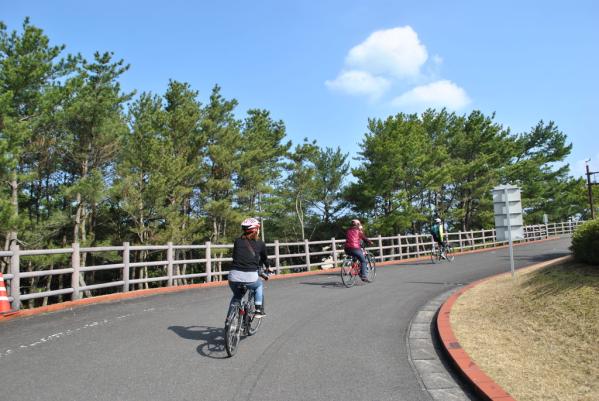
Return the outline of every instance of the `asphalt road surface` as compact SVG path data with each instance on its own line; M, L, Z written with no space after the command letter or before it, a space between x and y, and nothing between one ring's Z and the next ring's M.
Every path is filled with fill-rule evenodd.
M458 256L453 263L434 264L424 261L379 268L375 283L347 288L342 286L338 275L323 275L268 281L265 289L267 317L256 335L242 339L236 356L228 358L224 350L223 327L230 294L228 287L206 288L83 307L0 323L0 400L15 401L119 400L261 400L266 401L323 400L430 400L428 393L422 389L409 361L406 346L406 334L413 315L430 299L454 287L509 269L508 249L487 252ZM516 266L520 267L568 254L569 237L514 248Z

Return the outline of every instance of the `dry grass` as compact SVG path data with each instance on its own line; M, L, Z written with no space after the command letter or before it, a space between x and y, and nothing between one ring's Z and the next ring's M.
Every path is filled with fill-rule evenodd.
M518 401L599 401L599 269L573 263L563 265L519 272L515 281L508 275L493 279L466 292L454 305L451 315L451 323L455 334L462 347L481 368Z

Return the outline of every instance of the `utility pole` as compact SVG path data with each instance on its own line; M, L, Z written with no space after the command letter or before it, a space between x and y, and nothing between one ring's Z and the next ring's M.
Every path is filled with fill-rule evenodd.
M586 171L588 190L588 194L589 202L591 213L591 219L595 219L595 211L593 203L593 199L592 188L593 185L598 185L599 183L595 183L591 181L591 175L593 175L599 173L599 171L593 172L590 171L589 167L589 163L590 159L589 159L585 161L586 167Z

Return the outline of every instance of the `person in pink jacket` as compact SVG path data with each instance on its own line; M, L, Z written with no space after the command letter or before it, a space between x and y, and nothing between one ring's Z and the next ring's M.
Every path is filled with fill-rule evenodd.
M347 255L357 258L361 263L361 273L360 273L362 281L369 282L367 275L367 262L364 254L362 250L361 241L365 241L371 244L372 242L363 234L363 227L358 219L353 219L351 222L351 226L346 232L345 251Z

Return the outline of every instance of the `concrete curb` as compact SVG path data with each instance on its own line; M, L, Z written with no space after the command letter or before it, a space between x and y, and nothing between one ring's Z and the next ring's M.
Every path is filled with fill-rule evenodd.
M455 374L453 369L447 365L444 358L440 357L443 353L434 325L439 308L456 289L452 289L442 293L426 303L412 318L407 334L406 342L408 351L410 365L414 371L422 389L427 392L433 401L469 401L473 399L471 393L466 391L461 385L461 377ZM456 283L447 283L451 285Z
M195 289L227 286L227 280L214 282L172 287L166 287L105 295L71 301L68 301L39 308L21 310L7 313L0 316L0 323L16 318L70 309L81 306L99 303L103 303L127 299L137 298L160 294L186 291ZM270 280L276 280L315 275L328 274L335 272L339 272L340 268L305 272L284 274L272 276ZM402 264L429 259L428 255L414 258L377 262L377 267ZM458 253L455 255L461 255L473 253L487 252L508 247L506 246L498 246L500 247L486 248ZM552 237L545 239L515 244L515 246L541 242L559 239L559 237Z
M493 401L516 401L513 397L504 390L480 369L476 364L462 348L454 334L450 322L450 316L452 307L460 296L470 289L484 282L497 277L506 275L512 273L508 272L492 276L472 283L454 292L440 308L437 318L437 327L442 344L449 356L464 378L472 384L475 390L484 400ZM524 267L527 268L540 268L559 264L572 259L572 256L565 256L560 258Z

